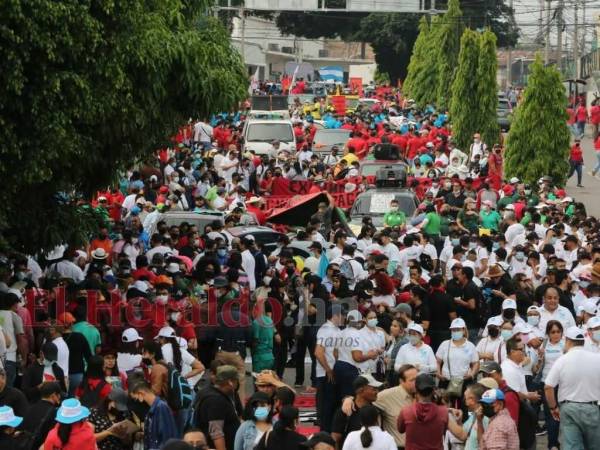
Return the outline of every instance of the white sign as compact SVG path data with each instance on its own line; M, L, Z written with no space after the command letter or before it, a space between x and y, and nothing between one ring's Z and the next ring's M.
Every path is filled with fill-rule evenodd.
M395 199L395 194L391 193L372 194L371 198L369 211L372 213L385 213L389 211L391 201Z
M319 9L317 0L244 0L244 6L249 9L260 9L277 10L298 11Z
M351 11L363 11L376 12L384 10L384 11L405 12L415 12L423 10L421 1L417 0L346 0L346 10Z

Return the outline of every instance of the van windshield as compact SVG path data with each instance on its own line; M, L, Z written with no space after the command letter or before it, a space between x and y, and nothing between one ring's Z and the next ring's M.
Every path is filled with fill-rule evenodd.
M283 123L273 123L271 124L265 123L248 124L248 131L246 141L249 142L271 142L275 140L283 142L292 142L294 139L291 125Z

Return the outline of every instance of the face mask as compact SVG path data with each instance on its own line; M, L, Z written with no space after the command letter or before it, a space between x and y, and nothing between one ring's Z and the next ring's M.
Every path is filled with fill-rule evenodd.
M264 406L260 406L255 409L254 413L254 417L258 420L264 420L268 417L270 410L269 408Z
M498 337L500 332L498 328L494 327L489 327L488 330L488 335L493 338L494 338Z
M512 330L502 330L501 333L502 338L504 341L508 341L513 335L513 334Z
M367 322L368 327L372 328L376 327L378 323L378 319L376 318L372 319L369 319Z
M592 332L592 336L595 341L600 342L600 330L597 330Z
M218 256L223 257L225 257L227 254L227 249L223 249L219 248L217 251Z
M416 346L420 341L421 343L421 339L419 336L413 335L409 335L408 338L411 345Z
M267 286L269 286L272 280L272 277L268 276L264 276L263 279L263 283Z
M469 249L475 249L477 245L476 243L470 242L469 245Z
M119 413L119 409L118 411L115 407L111 407L107 409L110 415L117 416Z
M588 281L582 280L579 282L579 286L583 289L585 289L589 286L590 282Z
M494 416L495 414L494 408L492 404L490 404L482 403L483 414L487 417L490 418Z
M53 363L53 362L46 359L43 360L43 365L46 367L51 367Z
M492 245L492 247L493 251L498 250L500 248L500 244L498 242L494 242Z
M398 210L398 207L396 206L390 206L390 211L393 211L394 212Z
M540 321L540 317L536 316L528 316L527 319L528 324L532 326L536 326L538 325Z
M557 239L556 237L552 237L550 240L550 244L553 245L556 243Z
M523 261L525 258L525 254L522 252L516 252L515 255L515 259L518 261Z
M173 179L172 179L175 183L179 182L179 177L173 177Z
M507 309L503 311L503 317L506 319L511 320L515 318L516 312L515 310L511 309Z
M520 338L522 343L527 344L529 342L530 338L529 334L521 334Z
M173 312L175 313L171 313L170 316L171 321L176 322L177 322L180 317L180 313L178 312Z
M451 334L451 339L455 341L460 340L462 339L464 335L463 331L452 331Z
M457 246L460 242L461 241L457 238L453 238L452 240L451 238L451 243L453 246Z
M157 295L155 298L156 303L161 305L165 305L168 301L168 295Z

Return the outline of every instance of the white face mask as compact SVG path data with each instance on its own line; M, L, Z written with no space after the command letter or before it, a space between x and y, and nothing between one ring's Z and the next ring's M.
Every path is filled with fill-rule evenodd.
M168 295L157 295L155 298L156 303L162 305L163 305L167 304L168 300Z
M272 280L272 277L268 276L264 276L263 279L263 283L266 285L264 286L269 286Z
M175 313L171 313L170 316L171 321L176 322L179 320L181 313L179 312L173 312Z

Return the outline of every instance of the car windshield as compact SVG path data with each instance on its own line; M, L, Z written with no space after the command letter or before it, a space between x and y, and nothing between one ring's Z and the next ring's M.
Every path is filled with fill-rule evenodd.
M359 100L360 99L356 99L346 98L346 108L349 109L354 109L358 106Z
M351 211L351 217L368 215L373 216L382 215L389 210L389 205L393 199L397 200L399 205L399 210L403 211L408 216L412 215L415 209L415 203L412 196L395 194L394 192L374 192L369 195L361 195L354 204Z
M508 100L500 99L498 105L498 109L510 109L510 106Z
M293 134L291 125L284 123L256 123L248 125L247 142L271 142L275 140L283 142L293 142Z
M341 144L344 145L349 138L350 132L349 130L318 130L315 135L314 140L315 143L327 145Z
M364 164L361 168L361 176L375 176L378 170L382 169L382 168L390 166L394 169L400 168L404 169L406 166L399 164L391 164L393 165L387 164Z

